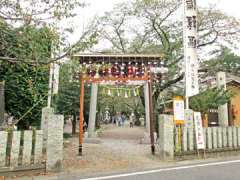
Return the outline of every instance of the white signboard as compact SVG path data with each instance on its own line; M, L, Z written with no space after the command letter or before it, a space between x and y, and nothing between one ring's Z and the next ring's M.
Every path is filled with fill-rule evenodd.
M174 116L174 120L177 121L184 121L184 100L182 99L175 98L173 102Z
M184 35L184 49L185 69L185 92L187 97L190 97L195 95L199 93L198 74L198 68L197 47L197 15L196 0L183 0L184 8L183 33Z
M201 113L199 112L194 112L194 121L195 129L196 139L197 149L205 149L205 146L203 132L202 122Z

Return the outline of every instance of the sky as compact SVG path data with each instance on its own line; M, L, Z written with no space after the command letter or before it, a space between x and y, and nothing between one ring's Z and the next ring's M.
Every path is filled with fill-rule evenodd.
M72 43L76 40L77 40L83 30L92 19L96 16L100 16L104 14L104 12L112 10L115 5L119 3L127 1L132 1L130 0L85 0L85 1L88 5L87 7L79 10L79 15L73 20L72 24L75 30L75 33L71 36L69 38L70 43ZM240 1L238 0L197 0L197 2L198 6L202 7L206 7L210 5L211 4L215 4L217 9L219 9L224 12L228 15L233 16L240 19Z

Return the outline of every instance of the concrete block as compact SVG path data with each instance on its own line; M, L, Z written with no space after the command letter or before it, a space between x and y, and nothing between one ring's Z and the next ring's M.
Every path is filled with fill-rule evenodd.
M10 166L12 167L16 167L18 166L18 162L20 149L20 142L21 132L19 131L14 131L13 133L12 142L12 146L10 154Z
M32 133L33 135L32 131L24 131L24 140L23 144L24 142L23 147L23 157L22 161L23 165L29 165L31 164L31 160L32 144Z
M6 161L6 155L7 141L8 133L4 131L0 131L0 167L4 167L6 164L5 159Z
M160 115L159 118L159 139L160 155L163 160L172 160L174 157L174 129L173 116L169 115Z

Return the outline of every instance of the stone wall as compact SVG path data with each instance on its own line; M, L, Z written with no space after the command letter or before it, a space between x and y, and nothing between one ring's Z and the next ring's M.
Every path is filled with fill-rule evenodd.
M240 149L240 128L238 127L209 127L203 129L206 150L210 151L233 150L235 149L238 150ZM194 133L195 133L193 128L182 128L180 133L182 138L180 144L181 142L181 149L176 147L180 145L175 142L174 149L175 152L181 152L196 151L196 139ZM175 130L176 133L179 133L179 130ZM175 135L178 136L178 134Z
M42 152L42 136L43 138L42 133L43 134L41 130L36 130L38 131L22 131L24 132L18 131L8 132L4 131L0 131L0 169L2 168L9 167L14 170L15 168L24 167L30 167L34 164L35 165L41 165L44 161ZM21 139L21 135L22 137L23 144L20 143ZM35 134L35 138L33 138L34 136L34 132ZM34 160L33 162L33 159L37 159L36 161ZM32 145L34 144L35 146Z

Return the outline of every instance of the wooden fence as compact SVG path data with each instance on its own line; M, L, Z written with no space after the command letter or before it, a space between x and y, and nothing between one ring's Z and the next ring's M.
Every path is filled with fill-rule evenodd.
M203 130L205 146L206 150L212 152L216 151L217 152L229 150L235 150L240 149L240 127L211 127L207 128L204 128ZM196 140L195 133L193 128L188 128L182 127L184 128L175 127L174 140L174 148L175 154L181 153L179 154L194 152L192 153L196 152Z
M25 169L44 168L45 166L44 162L43 149L43 134L42 130L39 130L35 131L14 131L8 132L4 131L0 131L0 172L11 171Z

